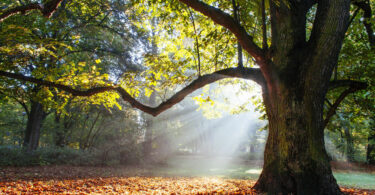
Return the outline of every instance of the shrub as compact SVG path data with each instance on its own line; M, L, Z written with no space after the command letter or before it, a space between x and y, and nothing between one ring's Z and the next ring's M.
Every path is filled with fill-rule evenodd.
M69 148L47 147L40 148L30 153L26 152L23 148L19 147L11 146L0 146L0 166L39 166L57 164L90 166L105 165L111 165L130 164L139 163L141 158L139 150L135 148L115 147L103 149L81 150Z

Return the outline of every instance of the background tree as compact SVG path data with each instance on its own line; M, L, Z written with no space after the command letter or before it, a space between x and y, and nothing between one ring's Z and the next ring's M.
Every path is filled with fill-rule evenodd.
M20 65L16 71L25 74L46 79L58 79L62 82L72 82L71 76L79 74L81 78L74 78L84 86L91 81L98 82L109 77L106 75L98 76L106 72L117 77L129 69L136 69L134 60L130 56L132 45L138 43L136 28L131 29L125 26L126 15L122 13L127 6L122 2L103 1L99 2L87 1L62 1L60 8L53 16L49 22L37 14L31 14L28 18L20 17L15 17L3 23L2 35L9 38L3 39L2 56L2 68ZM7 79L4 84L14 83L16 92L12 94L25 109L28 119L24 142L24 146L30 151L37 149L40 134L40 128L50 109L61 109L66 103L69 96L54 98L56 91L33 84L24 85ZM12 37L25 35L22 29L27 31L28 35L15 41ZM23 94L30 97L15 97L23 90ZM11 8L19 2L5 4ZM104 7L109 7L105 13L100 10ZM91 10L82 14L81 9ZM96 66L85 66L87 62Z
M349 154L353 150L358 149L362 146L368 149L372 150L372 142L373 128L371 125L373 120L374 100L373 92L374 88L374 52L375 45L374 40L373 25L371 21L373 21L371 8L374 7L374 2L366 1L353 1L352 14L349 22L350 24L347 33L351 36L346 36L343 44L343 48L340 54L339 62L334 71L333 80L343 79L352 80L360 80L365 81L368 85L366 91L361 91L349 95L344 100L343 96L353 89L338 89L330 91L327 96L326 103L327 115L337 113L337 115L332 117L331 124L328 124L327 129L332 130L336 129L341 133L346 135L344 140L349 144L344 145L349 149L346 151L348 160L363 161L363 159L353 156L355 153ZM366 160L370 162L371 158ZM354 145L350 144L354 141ZM356 154L361 153L357 151Z

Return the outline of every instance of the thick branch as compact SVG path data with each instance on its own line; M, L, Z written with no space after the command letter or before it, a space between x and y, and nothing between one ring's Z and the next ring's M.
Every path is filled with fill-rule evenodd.
M337 63L338 55L340 51L341 47L349 21L350 0L319 0L313 27L307 49L308 53L306 54L305 61L308 67L307 71L309 75L308 78L315 78L314 84L319 85L326 83Z
M273 88L277 89L278 81L278 76L274 67L272 60L266 56L266 52L261 49L253 40L253 37L249 35L243 27L232 17L228 14L219 9L209 5L199 0L178 0L187 5L197 11L212 19L216 23L226 28L232 32L236 37L242 48L246 50L250 55L254 57L256 62L259 66L262 73L267 83L268 90L273 94Z
M263 86L265 82L263 77L259 69L249 68L230 68L221 70L211 74L204 75L198 78L178 92L166 101L162 103L156 107L151 107L143 104L135 99L123 88L119 86L115 86L97 87L86 90L75 89L71 86L69 86L30 77L19 74L0 71L0 76L4 76L6 77L34 83L49 87L54 87L64 91L70 93L75 96L91 96L100 93L108 91L115 91L119 93L123 99L123 100L127 102L133 107L155 116L170 108L174 105L180 102L187 96L196 90L204 86L225 78L240 78L252 80Z
M329 87L330 90L335 89L341 87L347 87L359 89L359 90L367 88L367 83L361 81L345 80L334 80L330 82Z
M244 49L255 58L258 64L264 64L267 58L261 48L256 45L253 40L253 37L249 35L243 27L232 17L228 14L214 7L204 3L198 0L181 0L179 1L187 5L197 11L200 12L210 18L216 23L226 28L232 32L236 36L238 40L241 44Z
M75 96L90 96L107 91L112 90L113 90L117 87L112 86L102 87L98 87L82 91L80 90L74 89L73 87L60 84L49 81L41 80L43 79L38 79L31 77L26 76L19 74L6 72L4 71L0 71L0 76L4 76L6 77L24 81L26 81L49 87L54 87L70 93Z
M56 10L59 5L63 0L52 0L44 4L34 3L29 4L20 6L7 10L4 12L0 14L0 22L1 22L5 19L13 15L21 13L22 14L24 14L30 11L35 10L40 10L43 15L44 16L49 18Z
M341 102L345 99L346 96L357 91L362 90L367 88L367 84L363 82L358 81L344 80L338 80L330 82L329 88L331 89L335 89L335 88L348 86L349 88L342 92L338 98L336 100L331 106L328 112L324 121L324 127L326 127L332 116L336 114L336 111Z

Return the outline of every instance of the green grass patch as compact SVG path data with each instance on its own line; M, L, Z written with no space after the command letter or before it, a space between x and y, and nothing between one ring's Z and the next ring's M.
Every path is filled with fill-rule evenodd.
M339 185L342 186L354 188L367 189L375 189L375 174L373 173L353 172L343 172L337 171L339 172L334 172L334 175Z
M164 165L160 166L154 166L149 169L152 175L175 177L179 176L190 177L198 177L211 176L234 179L246 179L257 180L262 170L262 165L256 161L243 161L236 159L219 158L185 157L174 158L168 159ZM375 173L364 172L344 171L337 170L339 171L334 171L334 175L339 185L346 187L364 189L375 189Z

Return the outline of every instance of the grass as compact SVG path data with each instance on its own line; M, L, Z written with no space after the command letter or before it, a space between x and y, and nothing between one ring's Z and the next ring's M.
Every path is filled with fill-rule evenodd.
M339 172L334 172L334 175L339 185L342 186L354 188L367 189L375 189L375 175L374 173L354 172L343 172L337 171Z
M242 161L237 159L221 158L190 157L178 157L176 158L172 158L165 162L165 164L156 166L149 167L150 174L157 176L165 176L174 177L178 176L189 177L193 177L212 176L230 179L244 179L257 180L262 169L261 161ZM334 175L339 185L347 187L365 189L375 189L375 172L366 172L366 170L361 171L341 170L334 170Z

